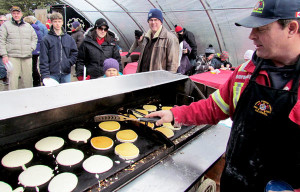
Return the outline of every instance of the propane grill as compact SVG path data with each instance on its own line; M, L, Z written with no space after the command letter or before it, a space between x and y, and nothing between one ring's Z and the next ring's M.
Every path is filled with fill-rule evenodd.
M156 105L159 109L163 106L170 106L187 104L205 98L199 90L187 76L170 73L166 71L150 72L79 82L64 84L54 87L42 87L4 92L0 92L0 101L7 101L1 105L2 109L0 115L0 132L1 158L9 152L18 149L30 149L34 155L33 160L26 165L27 168L33 165L41 164L46 165L54 170L54 175L64 172L74 173L78 178L78 183L74 191L100 190L111 191L123 185L151 167L172 152L180 147L206 129L208 125L199 127L191 126L184 126L179 130L174 131L175 135L170 139L166 138L163 134L137 121L121 121L121 129L133 129L138 135L138 139L134 144L140 149L140 155L132 160L122 160L114 152L114 147L120 143L115 136L116 132L105 132L98 128L98 123L94 122L94 117L98 115L115 114L123 115L130 109L141 109L144 104ZM102 135L110 137L115 143L111 149L104 151L100 151L93 148L90 143L76 143L68 140L68 132L80 127L90 130L93 137ZM114 166L108 171L97 175L86 172L82 167L82 162L89 157L96 154L104 155L112 159ZM79 164L69 167L59 166L54 159L61 150L69 148L75 148L84 152L84 159ZM65 142L63 147L50 154L39 152L33 146L39 140L48 136L57 136L63 138ZM1 165L0 178L15 188L19 187L18 180L18 175L22 172L22 168L6 168ZM49 182L39 187L41 191L47 189ZM26 191L36 191L35 188L26 187Z

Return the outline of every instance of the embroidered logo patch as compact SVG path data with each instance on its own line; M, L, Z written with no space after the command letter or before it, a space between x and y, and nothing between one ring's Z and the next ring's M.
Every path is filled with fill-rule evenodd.
M264 0L259 0L257 4L255 6L253 10L253 12L260 13L262 13L264 8Z
M265 116L268 116L270 113L271 115L272 109L271 105L266 101L262 100L261 101L257 101L254 106L255 112L257 112Z

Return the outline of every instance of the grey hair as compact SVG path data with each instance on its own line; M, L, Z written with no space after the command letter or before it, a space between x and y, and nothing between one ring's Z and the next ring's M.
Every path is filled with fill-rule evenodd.
M36 22L37 20L38 19L34 16L30 15L31 16L27 16L31 18L33 22Z

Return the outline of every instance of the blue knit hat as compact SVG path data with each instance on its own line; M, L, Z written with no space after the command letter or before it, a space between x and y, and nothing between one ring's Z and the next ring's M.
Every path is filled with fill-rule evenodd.
M81 24L77 21L75 21L72 23L72 27L75 29Z
M119 64L117 60L112 58L109 58L105 60L103 64L103 69L105 73L106 71L106 70L110 68L114 68L118 70L119 72Z
M163 24L163 16L161 10L154 8L152 10L151 8L148 14L148 20L147 20L148 22L151 18L155 18L159 19Z

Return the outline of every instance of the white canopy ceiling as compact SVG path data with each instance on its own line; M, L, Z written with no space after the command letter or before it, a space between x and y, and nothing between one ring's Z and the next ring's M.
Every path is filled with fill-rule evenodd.
M252 41L248 39L250 29L235 26L234 22L250 14L256 2L256 0L193 0L181 1L177 0L92 0L62 0L67 4L73 8L93 24L100 18L104 18L108 21L110 29L117 33L120 39L119 44L124 51L128 51L134 40L134 30L138 29L144 31L148 31L147 14L151 8L157 8L162 10L164 18L163 25L170 30L174 30L174 24L179 25L194 33L198 47L198 54L203 54L206 48L209 44L213 45L217 52L228 51L230 56L230 61L235 67L243 62L243 56L246 50L255 48Z

